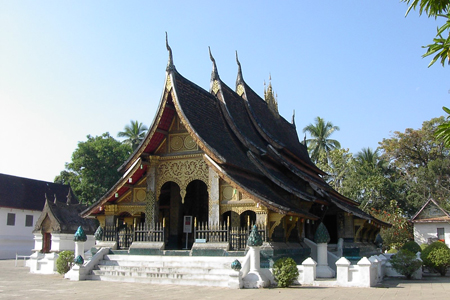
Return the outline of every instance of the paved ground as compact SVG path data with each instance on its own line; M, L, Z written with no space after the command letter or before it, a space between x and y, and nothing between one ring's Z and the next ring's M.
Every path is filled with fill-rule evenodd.
M263 300L277 298L281 300L296 299L306 299L310 300L321 299L354 299L367 300L380 299L384 300L399 299L415 300L420 299L450 299L450 277L427 277L420 281L394 280L390 279L378 287L374 288L326 288L302 286L284 289L273 288L269 289L239 290L234 290L223 288L164 285L155 285L135 283L124 283L89 281L83 281L77 282L64 279L59 275L44 275L30 274L28 269L20 260L17 267L14 266L14 260L0 260L0 299L62 299L66 300L79 299L179 299L187 300L194 299L244 299L248 300L253 299Z

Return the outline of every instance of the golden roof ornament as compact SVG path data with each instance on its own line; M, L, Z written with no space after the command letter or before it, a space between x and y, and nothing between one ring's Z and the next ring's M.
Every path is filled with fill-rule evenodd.
M264 91L264 98L269 108L274 115L275 117L279 118L278 106L277 97L274 93L272 88L271 79L271 75L269 75L269 83L267 88L267 90L265 86ZM264 81L264 85L266 85L265 83Z
M166 31L166 47L169 53L168 66L167 64L166 71L170 71L175 70L175 67L173 63L173 59L172 52L171 48L168 43L168 35Z
M218 92L220 88L218 71L214 57L212 55L210 47L208 47L210 58L213 64L213 69L211 74L210 91L211 92L213 92L214 96Z

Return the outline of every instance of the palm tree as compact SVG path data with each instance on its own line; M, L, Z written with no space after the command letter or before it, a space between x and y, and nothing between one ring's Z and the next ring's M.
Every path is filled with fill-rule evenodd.
M332 139L328 139L335 130L340 130L338 126L334 126L331 122L325 122L325 120L319 117L315 117L315 124L310 124L303 129L304 133L308 132L312 139L306 140L311 158L314 162L317 162L319 158L321 153L325 152L328 156L329 150L337 149L341 147L339 141Z
M378 148L374 151L369 147L365 148L364 148L355 155L355 158L358 163L362 165L364 164L370 166L371 168L375 168L376 167L381 169L382 170L386 170L388 166L387 167L387 162L380 156L379 151L380 149Z
M443 107L443 110L448 114L447 119L448 120L438 126L435 132L435 136L439 139L443 141L445 146L450 149L450 109L446 107Z
M123 141L123 142L132 146L133 151L138 147L144 138L148 129L146 126L136 120L137 121L130 120L130 124L129 124L124 127L124 131L118 133L118 137L124 137L128 138Z
M365 148L361 148L363 149L357 153L355 157L356 157L356 160L360 163L366 163L374 166L378 163L379 159L379 150L378 148L374 151L369 147Z

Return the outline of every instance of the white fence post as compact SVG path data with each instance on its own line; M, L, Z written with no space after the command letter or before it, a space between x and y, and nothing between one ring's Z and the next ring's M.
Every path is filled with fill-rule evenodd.
M348 286L349 278L349 267L352 263L347 259L345 257L341 257L336 263L337 269L337 282L338 286Z
M316 278L316 267L317 263L310 257L308 258L302 262L303 270L303 280L301 283L299 278L299 282L302 284L313 284L313 283Z
M359 276L360 286L363 287L370 287L371 285L371 267L372 263L366 258L368 257L363 257L357 264L359 268Z

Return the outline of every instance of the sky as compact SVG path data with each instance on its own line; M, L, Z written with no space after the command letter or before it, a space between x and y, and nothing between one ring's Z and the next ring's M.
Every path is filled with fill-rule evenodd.
M420 129L423 122L443 115L442 106L449 105L450 95L449 68L436 64L428 69L430 58L422 58L423 46L431 43L440 21L412 12L405 18L407 5L397 0L357 1L290 1L132 1L44 1L0 0L0 173L47 181L51 181L64 169L79 141L107 132L115 137L133 119L150 126L163 91L168 54L164 43L167 31L177 72L208 91L212 66L208 52L209 46L216 61L220 78L234 90L237 71L235 56L237 50L245 81L262 97L265 85L271 76L272 87L277 94L280 114L290 121L295 109L295 121L300 140L304 140L302 129L319 116L341 128L331 136L354 154L366 147L375 149L380 141L391 136L394 131L404 132L406 128Z

